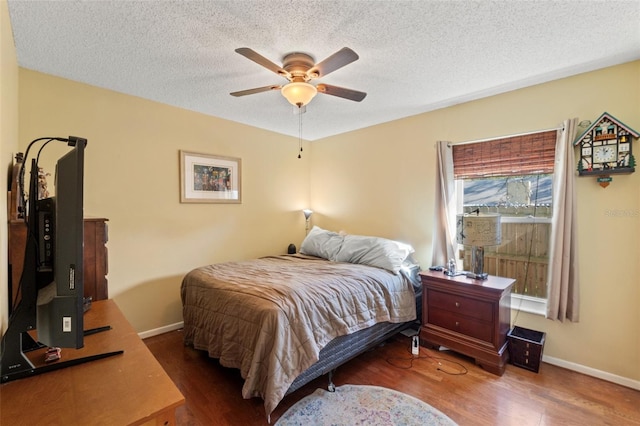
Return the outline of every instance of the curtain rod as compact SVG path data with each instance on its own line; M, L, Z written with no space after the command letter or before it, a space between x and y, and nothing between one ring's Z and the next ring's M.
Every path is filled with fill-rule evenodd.
M451 142L447 143L447 146L450 147L454 145L462 145L487 142L495 140L515 137L524 136L537 133L541 133L551 131L564 130L564 126L560 126L558 127L552 128L534 131L520 133L503 136L482 139L472 140L460 142Z

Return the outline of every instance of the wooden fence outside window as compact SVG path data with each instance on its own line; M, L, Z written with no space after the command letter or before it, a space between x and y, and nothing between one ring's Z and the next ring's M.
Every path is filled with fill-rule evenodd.
M498 246L489 246L485 247L484 271L492 275L515 278L516 282L513 288L513 293L539 298L547 299L547 277L549 258L549 243L551 236L550 208L543 208L542 210L538 207L534 211L530 208L521 209L516 216L514 211L508 212L513 209L499 209L498 213L503 214L501 227L502 237L502 244ZM463 246L463 270L471 270L471 247ZM537 215L537 219L533 219L533 214ZM492 207L494 214L496 209Z

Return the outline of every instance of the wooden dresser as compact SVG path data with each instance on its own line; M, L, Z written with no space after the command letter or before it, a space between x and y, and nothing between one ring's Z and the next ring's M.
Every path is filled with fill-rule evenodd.
M450 349L474 358L477 364L493 374L502 375L508 360L507 335L510 328L510 307L511 289L516 279L491 276L486 280L476 280L463 276L449 277L442 272L426 271L420 273L423 289L423 315L420 336L422 345L434 347L444 346Z
M108 299L108 283L107 279L108 269L108 254L106 245L108 238L107 218L84 218L84 297L92 297L93 301ZM23 268L27 228L23 219L9 220L8 246L9 268L9 292L11 296L9 310L12 311L14 307L12 303L16 297Z
M62 361L70 361L78 358L122 350L121 354L0 384L0 424L5 425L158 425L175 426L175 409L184 404L184 397L113 301L109 299L95 302L85 315L85 329L110 326L110 330L85 336L83 349L62 349ZM44 348L27 353L35 368L45 365Z

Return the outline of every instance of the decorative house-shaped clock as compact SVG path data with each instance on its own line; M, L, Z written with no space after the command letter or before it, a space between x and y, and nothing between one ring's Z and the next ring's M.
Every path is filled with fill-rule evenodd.
M593 175L602 177L598 181L605 188L611 180L610 174L631 173L635 171L635 160L632 149L632 140L638 138L640 134L624 124L611 115L605 112L575 140L574 145L580 145L580 154L577 169L580 176Z

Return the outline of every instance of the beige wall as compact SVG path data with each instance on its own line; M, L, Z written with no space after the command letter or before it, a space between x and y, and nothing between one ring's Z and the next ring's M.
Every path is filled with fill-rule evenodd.
M576 117L593 121L605 110L636 130L640 130L640 60L631 63L531 87L317 141L312 143L311 190L315 224L330 229L365 234L376 234L409 242L416 248L416 255L424 267L430 266L433 219L435 141L465 141L557 127L564 119ZM547 332L544 355L634 380L637 387L640 375L640 173L614 176L612 184L604 190L597 184L594 177L579 177L577 182L581 300L581 321L576 324L555 322L520 311L515 325ZM640 158L640 142L636 141L634 148L636 158Z
M0 188L8 188L8 178L13 161L14 154L18 151L18 115L17 111L18 97L18 68L12 32L9 17L8 6L6 0L0 0L0 7ZM0 236L0 258L4 262L0 268L0 329L3 333L6 328L8 319L8 278L6 265L7 253L7 227L3 226ZM7 224L7 199L3 194L0 198L0 223Z
M20 68L19 130L21 148L36 137L77 135L89 139L85 155L85 215L109 218L109 296L113 297L137 331L147 331L182 321L179 289L183 275L196 266L229 260L237 260L275 253L285 253L289 242L298 245L304 236L304 217L301 210L309 205L308 156L298 159L297 139L141 99ZM242 158L242 204L180 204L179 199L179 149ZM53 175L53 161L67 149L64 143L54 147L50 145L43 151L41 163Z

